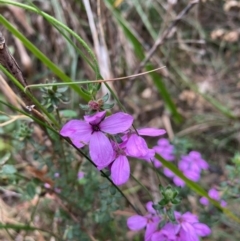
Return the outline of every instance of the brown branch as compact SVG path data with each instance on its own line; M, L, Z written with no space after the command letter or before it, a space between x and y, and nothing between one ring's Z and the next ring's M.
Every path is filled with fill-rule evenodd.
M23 76L22 72L19 66L14 58L10 53L6 44L5 39L1 31L0 32L0 64L10 73L14 76L23 87L27 87L27 83ZM21 98L25 106L21 103L21 106L26 110L32 113L35 117L39 119L45 123L47 123L47 122L43 115L37 110L36 109L28 95L17 86L11 83L11 86L17 93Z
M10 53L7 46L5 42L5 39L2 33L0 31L0 64L10 73L15 77L22 86L27 86L26 80L24 78L21 70L16 61ZM27 95L17 87L17 89L15 85L14 88L16 91L20 96L25 103L25 104L30 105L32 104L31 101ZM13 86L11 83L11 87Z

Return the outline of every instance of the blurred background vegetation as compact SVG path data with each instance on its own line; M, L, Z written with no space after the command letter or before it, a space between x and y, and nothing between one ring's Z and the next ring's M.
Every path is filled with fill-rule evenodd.
M218 187L223 193L229 209L239 216L239 179L240 163L239 159L240 129L240 64L239 45L240 1L228 0L204 0L200 1L176 0L63 0L15 1L36 9L34 12L15 5L10 1L0 0L0 14L6 19L34 45L68 76L73 80L93 80L101 78L98 72L94 70L84 57L88 59L90 55L82 45L66 31L40 13L41 10L69 27L83 39L95 54L102 78L109 79L126 76L160 67L165 67L158 71L142 76L108 83L128 112L134 116L136 127L146 127L165 128L169 138L181 155L191 150L198 150L210 165L209 171L205 173L200 183L203 188ZM127 230L126 218L134 213L118 192L105 180L98 175L94 167L80 157L76 157L76 153L60 141L58 145L52 146L51 142L39 134L39 129L30 122L29 118L18 115L13 121L13 116L19 113L4 105L0 104L0 122L0 163L2 167L0 179L0 240L120 240L142 240L142 237ZM59 82L61 78L55 74L12 33L8 31L1 18L0 30L3 34L10 51L21 68L28 84ZM214 209L205 209L199 206L198 201L199 197L187 189L182 189L183 206L198 214L213 230L212 236L204 240L239 240L238 224L222 215ZM52 98L47 90L32 89L34 96L41 100L50 113L56 105L63 124L69 118L80 118L84 113L79 107L79 103L86 104L85 100L80 98L74 91L64 89L58 93L66 92L67 99L60 94L57 99ZM151 168L146 168L145 162L131 161L133 176L139 179L156 197L158 186ZM145 203L150 199L139 184L132 180L122 188L129 199L143 212ZM4 78L0 78L0 99L17 107L16 97L7 86ZM83 180L77 180L77 174L80 169L86 173ZM58 187L62 190L49 191L45 183ZM100 97L108 92L107 87L101 87ZM171 181L163 178L162 182L166 184ZM120 107L116 105L113 110L118 111ZM148 145L155 145L155 140ZM67 160L62 156L68 156Z

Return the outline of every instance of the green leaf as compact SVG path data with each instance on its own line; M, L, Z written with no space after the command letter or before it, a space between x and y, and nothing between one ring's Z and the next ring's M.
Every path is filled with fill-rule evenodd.
M113 106L116 104L112 103L108 103L110 104L105 104L101 107L105 110L113 108Z
M109 94L108 93L101 98L103 101L104 102L108 101L109 97Z
M26 187L26 191L29 197L32 198L35 196L36 192L36 190L35 185L31 182L29 183L28 183Z
M89 109L89 105L87 105L79 104L80 108L83 110L88 110Z
M181 203L181 200L176 198L177 199L175 199L171 201L173 205L174 204L177 205Z
M66 118L76 118L78 115L76 111L72 110L69 110L68 109L60 111L60 115Z
M68 90L68 86L63 86L65 87L58 87L56 91L60 93L63 93L67 91Z
M2 167L2 170L1 170L3 174L13 174L17 172L16 168L12 165L6 164Z
M1 156L0 161L0 166L1 166L6 163L9 159L11 155L11 152L7 152L5 155ZM1 146L1 142L0 140L0 144Z

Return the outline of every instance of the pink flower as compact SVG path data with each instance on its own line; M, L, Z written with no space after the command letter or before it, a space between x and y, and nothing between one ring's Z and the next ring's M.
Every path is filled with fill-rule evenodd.
M101 111L92 116L84 116L84 120L71 120L64 125L61 130L60 134L65 137L69 137L73 143L76 147L80 148L89 143L89 148L90 156L92 160L98 167L102 168L108 166L113 160L113 149L109 139L106 137L105 132L112 135L125 132L127 130L131 127L133 121L133 117L125 113L120 112L112 115L106 118L106 111Z
M211 234L211 230L206 224L200 223L199 222L197 216L194 215L189 212L186 212L186 213L182 215L178 212L175 211L175 217L178 224L177 225L177 231L176 235L178 236L177 241L199 241L199 236L202 237L207 236Z
M152 204L153 204L152 202L148 202L146 205L148 212L149 213L144 216L138 215L131 216L133 217L128 218L127 223L128 228L131 230L137 231L142 229L146 227L145 236L144 241L150 241L153 234L157 230L160 219L157 215L156 211L153 209Z
M215 200L218 201L220 201L220 205L223 207L225 207L227 205L226 201L222 200L220 200L220 196L218 191L214 188L213 188L209 190L208 193L209 197L210 197ZM209 200L205 197L201 197L199 201L202 205L207 206L209 205Z

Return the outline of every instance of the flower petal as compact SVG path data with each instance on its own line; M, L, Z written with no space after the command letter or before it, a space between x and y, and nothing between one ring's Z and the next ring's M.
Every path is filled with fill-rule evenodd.
M143 128L141 129L137 129L139 135L148 136L159 136L164 134L167 132L163 129L149 128Z
M158 159L154 158L153 161L153 163L156 168L160 168L162 165L162 164Z
M161 231L156 232L152 235L151 240L152 241L160 241L160 240L164 241L168 240L166 241L176 241L176 235L178 230L177 229L177 225L171 223L167 223L161 230ZM186 241L185 239L184 241Z
M74 136L81 134L79 135L90 133L90 135L92 130L90 125L84 121L80 120L70 120L64 125L60 131L60 134L65 137L76 137Z
M211 234L211 230L206 224L200 223L196 223L194 224L193 225L194 229L195 229L196 234L202 237L206 236Z
M180 231L180 237L182 232L182 236L184 233L184 237L188 237L185 239L180 239L182 240L197 241L199 241L199 237L197 236L196 229L192 226L193 225L187 222L183 222L181 226L182 226L182 229Z
M137 231L143 229L147 224L147 218L144 217L139 215L135 215L128 218L127 223L128 228L131 230Z
M89 124L84 121L78 120L71 120L64 125L60 131L60 134L65 137L69 137L74 145L79 148L83 147L84 145L88 144L89 141L91 136L92 128Z
M177 186L184 187L185 186L185 182L180 178L176 176L173 178L174 185L175 184Z
M165 167L164 166L163 172L165 176L170 177L175 177L175 174L169 169Z
M130 167L129 162L126 156L120 155L113 163L111 167L111 177L115 185L121 185L127 182L129 178L130 174Z
M211 198L217 201L221 200L220 199L219 193L215 188L211 188L208 193Z
M149 151L148 147L144 139L141 137L135 134L132 134L129 138L129 139L126 146L126 151L129 156L136 157L143 157L147 155Z
M199 201L202 205L207 206L209 205L209 200L205 197L201 197L199 200Z
M101 131L111 134L115 134L122 133L129 129L131 126L133 122L133 118L131 115L121 112L119 112L108 117L103 121L100 123L100 127Z
M225 200L221 200L220 203L220 204L222 207L226 207L227 206L227 202Z
M157 214L155 209L153 207L153 203L154 202L150 201L149 202L148 201L146 205L145 205L148 212L152 214Z
M186 222L191 223L198 223L199 221L198 222L198 217L190 212L187 212L183 214L182 217Z
M112 146L109 140L103 133L98 131L99 132L94 132L91 136L90 140L89 147L90 156L92 160L97 166L101 167L105 167L109 165L113 160L114 153L113 150Z
M106 111L101 111L103 112L97 112L96 114L92 115L86 115L84 116L84 120L90 124L95 125L99 124L105 117L106 115Z
M151 221L147 223L145 234L145 238L144 241L151 241L151 238L154 232L157 230L159 222L160 222L160 219L158 218L154 219L156 220L151 220Z

